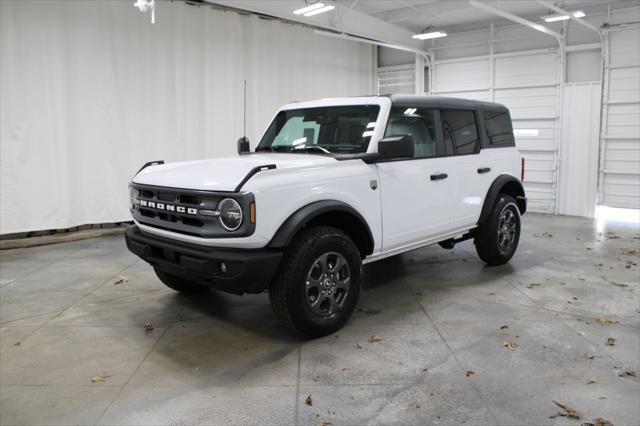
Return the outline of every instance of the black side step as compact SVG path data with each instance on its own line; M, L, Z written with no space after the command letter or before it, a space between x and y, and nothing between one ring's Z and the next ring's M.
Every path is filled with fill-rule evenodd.
M473 232L469 232L456 239L452 238L447 240L442 241L438 243L442 248L447 249L451 249L458 243L465 241L474 237Z

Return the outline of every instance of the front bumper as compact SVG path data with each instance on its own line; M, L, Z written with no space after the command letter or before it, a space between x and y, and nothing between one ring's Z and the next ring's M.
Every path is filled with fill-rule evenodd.
M249 293L259 293L268 287L276 272L283 254L282 250L262 249L232 249L202 246L173 240L142 232L138 226L130 226L125 233L126 244L129 250L156 268L163 271L212 288L236 294Z

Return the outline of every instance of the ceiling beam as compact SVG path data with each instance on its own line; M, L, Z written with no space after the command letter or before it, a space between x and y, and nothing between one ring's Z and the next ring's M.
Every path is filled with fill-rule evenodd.
M550 9L561 15L566 15L570 17L570 19L581 25L582 25L600 34L600 30L596 27L587 22L581 18L576 18L572 13L565 10L555 5L542 0L537 0L537 4L538 3Z
M564 36L542 25L525 19L513 14L478 1L474 0L469 0L469 5L489 12L501 17L512 21L554 37L555 37L561 45L564 40Z
M301 0L296 1L286 0L205 0L209 3L226 7L230 9L241 10L257 13L328 30L376 40L387 43L415 49L419 44L412 37L413 33L405 29L353 9L348 10L339 17L338 8L328 13L324 13L311 17L293 14L294 10L305 6L305 2Z

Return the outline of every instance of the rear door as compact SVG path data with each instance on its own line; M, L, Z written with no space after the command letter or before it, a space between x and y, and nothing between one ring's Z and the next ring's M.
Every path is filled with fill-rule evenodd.
M385 136L411 135L415 145L415 153L413 158L380 162L376 165L379 173L383 222L383 252L401 249L445 233L450 228L451 188L448 172L437 157L444 154L444 149L437 125L437 111L433 109L413 107L392 107L385 132Z
M452 202L451 231L472 228L477 222L482 206L482 202L491 181L492 166L489 160L482 155L481 146L479 117L475 110L461 109L441 109L440 113L444 143L448 158L452 163L451 168Z

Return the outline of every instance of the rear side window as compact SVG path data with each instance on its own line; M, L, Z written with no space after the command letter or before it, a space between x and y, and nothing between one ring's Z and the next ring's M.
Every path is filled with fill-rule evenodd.
M441 110L440 114L442 123L443 133L446 150L447 155L463 155L476 153L479 145L479 136L474 111L464 110Z
M488 147L510 147L515 146L514 136L510 117L507 111L501 110L485 110L481 113L483 114Z

